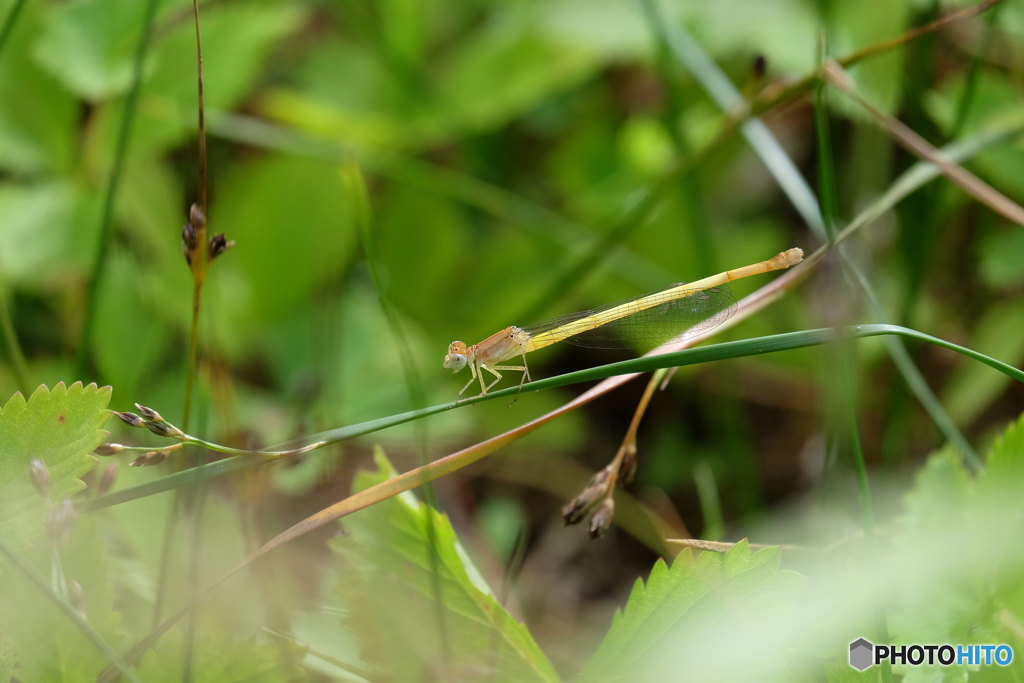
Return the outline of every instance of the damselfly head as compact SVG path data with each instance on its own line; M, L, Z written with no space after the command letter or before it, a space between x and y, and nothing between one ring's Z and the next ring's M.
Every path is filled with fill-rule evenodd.
M443 368L451 370L453 373L457 373L467 365L467 348L464 342L458 341L453 341L450 345L443 364Z

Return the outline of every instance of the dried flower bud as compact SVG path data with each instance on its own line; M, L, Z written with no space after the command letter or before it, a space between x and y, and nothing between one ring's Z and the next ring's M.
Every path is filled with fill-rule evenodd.
M192 223L186 222L183 227L182 236L183 247L185 248L186 253L193 251L199 246L199 237L195 228Z
M561 512L566 525L571 525L580 522L590 509L608 495L608 482L612 472L611 464L596 473L588 483L587 487L575 498L563 507Z
M70 499L65 498L58 504L53 506L50 511L47 520L47 532L52 543L56 545L62 545L68 538L76 520L77 514Z
M624 446L625 454L624 452L620 467L620 474L617 481L621 486L630 483L633 479L635 475L637 467L637 448L635 442L631 442Z
M161 450L156 450L143 453L130 464L131 467L141 467L155 465L161 462L167 458L168 453Z
M94 449L93 454L101 456L109 456L117 454L123 451L125 447L122 444L109 442L110 443L104 443Z
M159 422L147 422L146 427L153 433L159 436L178 439L185 439L185 434L180 429L169 423L163 421Z
M607 532L611 525L614 514L614 500L610 497L606 497L595 510L590 520L588 532L592 539L596 539L601 537Z
M114 414L126 424L132 427L145 427L145 421L138 415L134 413L125 411L114 411Z
M161 415L156 411L146 406L144 406L138 403L134 403L143 419L148 422L153 421L160 422L164 421Z
M31 458L29 468L30 477L37 490L43 498L48 498L50 494L50 474L47 466L40 458Z
M599 484L597 485L591 485L586 488L576 497L562 508L561 513L566 525L572 525L581 521L586 515L588 511L602 499L607 494L604 485Z
M206 221L204 213L197 204L193 203L190 208L189 215L189 223L193 225L197 231L204 229L206 225Z
M218 256L234 245L235 241L227 241L224 234L220 232L220 234L215 235L210 239L208 249L208 257L211 261Z
M110 490L118 472L118 467L116 463L110 463L104 470L100 478L100 480L96 488L95 495L102 496Z

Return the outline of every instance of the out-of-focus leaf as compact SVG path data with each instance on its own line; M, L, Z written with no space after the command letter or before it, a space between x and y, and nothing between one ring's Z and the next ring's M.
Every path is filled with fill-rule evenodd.
M26 401L19 392L11 397L0 412L0 535L6 541L26 541L43 533L47 506L30 479L29 466L32 459L40 459L48 469L52 499L58 501L68 497L85 486L79 478L95 466L96 458L90 454L108 433L102 427L111 413L106 409L110 396L110 387L84 386L77 381L68 388L62 382L51 389L41 385Z
M201 636L194 641L192 680L203 683L232 682L273 683L284 680L294 680L297 674L292 667L304 655L288 641L261 642L254 637L240 637L232 634L228 627L209 617L198 625ZM186 678L181 668L182 660L180 655L184 646L180 628L163 637L156 648L143 657L139 668L141 680L172 683Z
M55 181L33 185L8 184L0 187L0 273L7 281L39 287L54 287L76 282L83 278L91 258L99 223L95 200L88 198L80 188L66 181Z
M116 388L115 404L129 405L140 397L137 390L142 379L157 371L155 364L171 342L163 317L153 312L154 303L145 301L137 286L143 275L132 256L118 249L108 257L97 305L94 332L93 355L104 380Z
M458 265L461 249L457 246L469 230L463 215L453 204L426 192L397 187L375 219L375 228L379 234L377 238L381 260L380 267L387 278L388 285L396 304L428 324L437 320L434 308L447 305L436 300L437 292L445 291L451 280L452 273L459 273ZM423 227L427 225L433 226L428 230Z
M831 55L838 56L851 53L865 46L896 37L906 30L912 4L911 0L870 0L866 2L850 3L839 3L833 8L828 47ZM893 111L905 86L904 54L903 50L892 50L855 65L850 72L855 80L858 91L876 106L887 112ZM842 98L836 97L829 102L843 109L850 108L858 113L862 113L857 106ZM809 31L804 35L813 35L815 31Z
M553 94L578 84L601 66L601 61L538 30L538 15L523 5L513 5L506 11L497 11L462 40L450 46L430 64L429 79L404 85L362 56L344 49L331 51L341 59L328 67L324 59L310 60L307 67L316 71L303 79L315 92L278 91L270 93L258 104L264 115L331 137L374 146L400 146L413 149L444 143L461 133L489 131L530 110ZM355 87L371 87L357 103L343 104L338 96L324 94L329 88L342 89L349 87L347 76L351 70ZM500 73L501 87L495 87L495 75Z
M298 5L275 5L260 3L227 3L200 10L203 47L204 101L208 109L229 109L247 94L261 72L275 44L301 24L306 11ZM152 47L146 81L142 89L130 147L133 156L155 153L195 135L197 124L197 86L195 30L190 14L187 21L176 22ZM123 102L117 99L100 108L90 124L86 146L99 160L96 165L108 168L121 122Z
M234 354L251 347L253 325L286 315L294 306L307 306L317 286L329 284L330 278L345 271L355 242L348 209L343 201L336 166L296 158L270 157L223 176L217 202L212 206L208 224L210 230L226 234L238 244L217 261L208 285L210 300L218 314L211 323L220 343Z
M794 572L779 570L781 554L777 548L767 548L752 554L744 540L725 554L702 552L695 557L684 550L669 567L659 558L646 582L638 580L624 609L616 613L606 637L586 666L581 677L582 681L628 680L653 680L652 666L663 664L667 656L685 666L686 674L700 680L709 680L708 675L725 670L711 658L702 658L699 652L689 652L686 643L687 623L698 624L705 620L743 621L742 609L752 614L764 609L770 604L782 611L793 605L803 584L803 578ZM777 667L766 665L766 671Z
M1001 77L983 70L973 76L973 90L971 94L971 105L967 112L961 133L979 131L986 128L1001 128L1021 119L1021 98L1019 89L1012 83ZM1014 198L1024 195L1024 177L1019 171L1024 160L1024 146L1018 139L1007 144L1001 145L972 160L971 167L996 188ZM926 110L941 128L948 134L956 120L961 100L965 97L966 78L958 75L942 81L941 86L929 92L924 100Z
M0 57L0 168L9 171L32 173L67 169L74 155L77 111L73 98L62 88L54 77L40 69L31 55L32 44L42 23L43 4L27 1ZM0 10L0 16L6 19L9 11L10 2ZM0 226L8 220L9 215L5 213Z
M906 513L895 541L898 547L911 547L938 560L947 553L974 558L971 562L953 562L942 570L940 583L933 576L921 575L921 580L909 584L901 593L900 607L889 612L893 643L1012 643L1019 648L1019 633L1008 627L1003 609L1015 610L1024 605L1024 587L1020 579L1021 559L1019 545L1008 541L1024 532L1024 505L1019 493L1024 484L1024 418L1020 418L997 440L986 459L987 468L973 479L965 469L958 454L949 446L933 455L917 475L906 500ZM944 671L940 666L897 667L897 671L932 680Z
M980 245L980 256L979 263L982 277L991 288L1000 288L1019 287L1024 281L1024 272L1019 265L1024 262L1024 231L1012 228L993 231L982 238Z
M17 679L25 681L90 681L109 663L103 655L56 605L19 574L4 566L4 581L0 582L0 652L10 650L9 659L0 653L0 659L16 666ZM72 603L77 607L93 628L109 642L116 643L123 637L120 610L115 604L114 582L108 557L95 518L77 520L67 543L59 548L65 583L77 586L70 590ZM49 574L52 552L47 544L29 550L38 572L43 575Z
M506 681L559 680L556 673L523 624L516 621L497 601L459 544L447 519L405 493L347 517L343 523L349 534L331 543L345 561L346 571L340 574L338 588L349 608L348 623L360 639L364 658L383 679L408 680L427 678L467 678ZM378 472L358 474L354 489L364 489L396 474L382 453L377 453Z
M56 6L35 50L37 61L70 90L81 97L94 102L123 92L131 82L133 60L141 33L142 20L145 10L145 3L132 0L75 0ZM163 0L163 6L171 6L170 0Z

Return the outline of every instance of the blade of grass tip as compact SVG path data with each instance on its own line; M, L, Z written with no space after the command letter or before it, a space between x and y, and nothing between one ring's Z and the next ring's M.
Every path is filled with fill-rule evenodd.
M30 395L29 373L22 349L12 322L7 299L7 292L0 289L0 329L7 349L17 388L25 396Z
M7 557L10 562L56 606L107 659L112 667L128 680L135 682L141 681L135 673L116 651L74 606L52 589L48 581L35 570L29 561L0 539L0 552Z
M76 371L78 377L84 379L91 348L91 340L95 319L99 283L103 274L107 248L112 230L114 208L137 106L145 58L149 46L158 0L148 0L145 5L142 30L134 58L131 85L124 104L110 177L105 195L99 234L87 291Z
M397 312L379 273L379 259L371 225L372 220L370 204L362 172L356 163L350 161L341 165L341 173L344 187L354 209L359 236L377 296L398 349L408 392L414 408L421 408L426 404L426 399L420 376L415 367L412 351L399 319ZM434 595L435 614L441 646L442 662L450 662L451 655L439 567L440 560L436 540L437 533L433 515L426 515L426 533L430 550L431 584ZM425 421L416 421L415 431L421 465L428 462L428 439ZM436 493L429 483L424 489L424 496L428 505L434 509L439 509Z
M714 62L684 30L667 18L657 0L641 0L641 6L653 30L682 64L687 68L723 111L729 112L744 104L743 97ZM810 229L824 241L825 227L817 199L785 151L763 123L758 118L750 118L740 124L741 133L764 164Z
M848 76L836 63L832 62L823 69L825 78L842 92L868 112L874 121L891 135L905 149L920 158L926 159L936 165L949 180L993 210L1019 225L1024 226L1024 208L986 183L962 166L951 162L929 143L900 121L883 113L858 94L851 86Z
M0 54L1 56L16 23L21 10L26 0L15 0L4 20L2 27L0 27Z

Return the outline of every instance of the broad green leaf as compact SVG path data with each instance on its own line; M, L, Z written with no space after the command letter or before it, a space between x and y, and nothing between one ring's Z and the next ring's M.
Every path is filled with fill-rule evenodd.
M646 583L638 579L624 609L616 613L606 637L584 669L581 681L658 680L660 675L667 674L666 663L674 663L695 680L728 671L729 664L717 660L718 653L701 651L693 645L701 640L690 636L734 623L738 631L745 630L749 618L774 613L770 606L783 611L793 606L803 579L797 574L779 569L781 551L770 547L752 554L743 540L724 555L705 552L693 556L688 552L680 553L670 568L662 559L656 562ZM764 670L777 669L779 663L764 664ZM760 628L771 629L763 622Z
M347 517L343 524L348 533L331 544L346 562L340 574L339 590L349 609L349 627L360 637L364 659L373 667L377 678L396 680L421 680L429 678L473 679L503 681L559 680L557 674L524 625L516 621L496 599L466 555L446 518L418 501L411 493L405 493ZM358 474L354 489L363 489L393 476L394 470L380 451L376 457L378 472Z
M101 428L110 415L107 406L111 391L110 387L84 386L77 381L68 388L62 382L51 389L41 385L26 401L19 392L9 399L0 413L0 537L7 541L25 542L43 533L47 504L35 488L29 476L29 464L34 457L39 459L48 467L53 501L60 501L85 487L80 477L93 468L97 461L91 453L108 433Z

